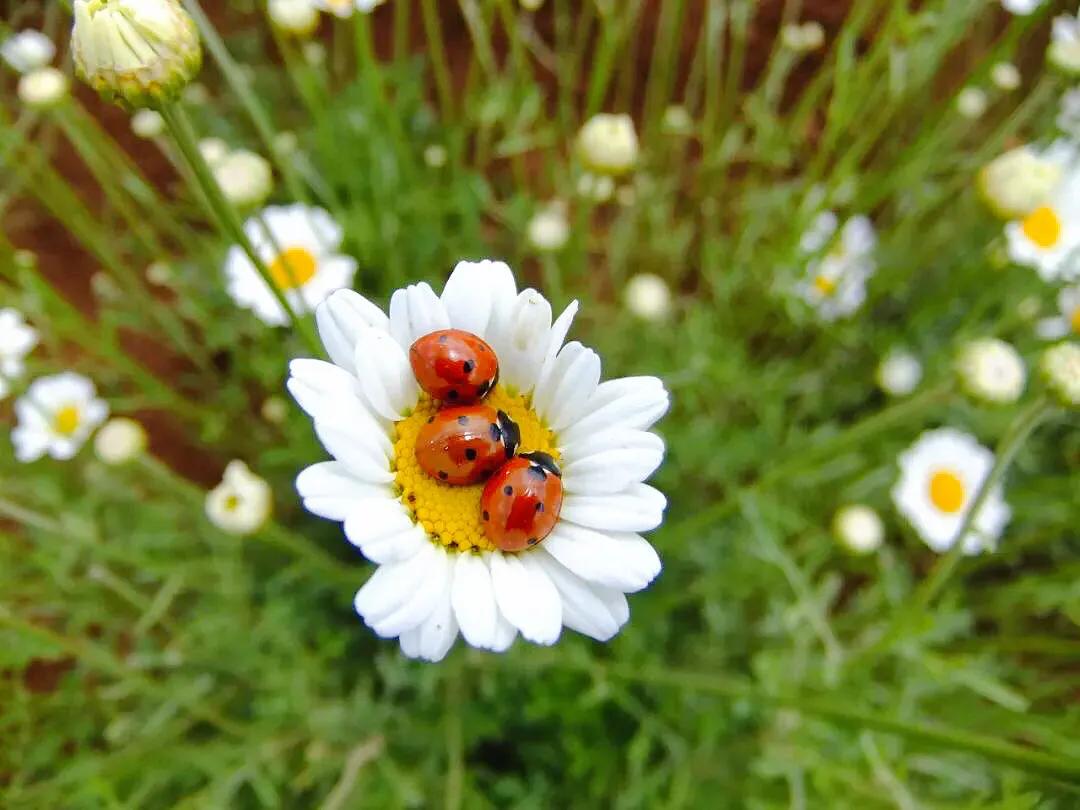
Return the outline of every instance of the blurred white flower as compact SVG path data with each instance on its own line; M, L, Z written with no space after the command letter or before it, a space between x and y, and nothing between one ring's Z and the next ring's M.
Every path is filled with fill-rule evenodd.
M689 134L693 131L694 125L693 120L685 106L679 105L670 105L665 110L662 121L662 129L666 134L681 135L685 135Z
M1008 62L1000 62L993 65L991 72L991 79L995 86L1004 91L1011 91L1019 88L1021 81L1021 75L1016 66Z
M1051 42L1048 48L1047 57L1052 66L1065 73L1073 76L1080 75L1080 10L1075 16L1065 15L1058 16L1053 20Z
M838 509L833 519L833 534L849 552L860 555L871 553L882 546L885 532L883 523L877 512L871 507L861 504L849 504Z
M1059 129L1075 141L1080 141L1080 86L1064 92L1060 100L1055 123Z
M232 150L211 165L213 174L225 197L235 206L242 209L255 207L265 201L273 189L273 175L270 163L257 154L244 149Z
M528 11L537 11L543 4L545 0L519 0L521 7Z
M1015 15L1025 16L1031 14L1041 6L1046 0L1001 0L1002 7L1007 11Z
M816 312L822 321L831 321L850 315L864 303L866 281L875 273L877 265L873 255L877 240L874 229L868 218L862 215L850 217L838 231L838 218L832 211L820 213L800 241L800 248L808 260L805 280L796 285L797 292Z
M305 61L312 66L319 66L325 63L327 55L325 46L319 40L310 40L303 43L301 51Z
M21 102L31 109L44 110L54 107L69 96L69 84L67 76L58 69L51 67L43 67L24 74L18 82L17 93Z
M274 136L274 146L277 152L286 157L294 155L299 150L299 141L297 135L291 131L277 131Z
M614 192L615 187L613 178L606 175L597 175L590 173L584 173L578 178L577 188L578 194L582 197L600 203L610 200Z
M1080 344L1065 341L1045 350L1040 360L1040 372L1047 386L1063 405L1073 408L1080 406Z
M553 645L567 627L602 642L613 638L630 618L626 595L646 588L661 571L661 559L643 534L661 525L666 499L644 482L664 459L663 441L649 429L667 410L669 397L659 378L643 376L600 382L600 356L576 341L563 344L577 309L576 301L554 320L550 303L535 289L518 290L512 272L502 261L458 263L439 297L427 283L413 284L392 294L387 314L351 289L335 292L315 311L320 334L333 363L310 359L292 360L287 388L313 420L315 432L335 460L314 464L300 473L295 484L307 510L344 524L345 537L378 567L353 599L356 611L379 637L398 639L404 655L431 661L444 659L460 634L468 645L501 653L510 648L519 634L534 644ZM500 382L489 394L485 404L506 413L519 426L522 448L556 454L564 494L561 507L545 509L538 529L544 537L527 537L532 521L505 538L506 515L481 512L483 485L450 486L425 473L416 462L416 436L440 406L421 392L407 356L418 337L444 328L466 329L487 341L499 359ZM531 468L545 479L555 473L550 466Z
M54 58L56 49L52 40L39 30L27 29L10 36L0 46L0 56L11 68L20 73L26 73L47 66Z
M244 462L235 459L226 466L222 482L207 494L205 502L205 512L211 523L226 533L242 536L254 533L265 525L272 513L272 493L269 484L263 479L251 472Z
M166 261L156 261L148 265L145 271L146 280L153 284L159 286L169 286L175 277L171 266Z
M965 119L979 119L985 112L989 103L986 93L982 89L974 87L967 87L960 91L956 99L957 110Z
M426 164L432 168L440 168L446 164L448 156L446 148L440 144L430 144L424 149L423 156Z
M781 30L781 43L787 48L797 53L805 53L817 50L823 46L825 39L825 32L823 26L818 21L809 21L802 23L786 23Z
M47 454L55 459L64 460L72 458L91 434L108 416L108 405L97 397L94 384L88 379L72 371L38 378L31 383L25 395L16 400L15 411L18 423L11 435L16 457L21 462L34 461Z
M1034 268L1045 282L1080 278L1080 184L1080 168L1076 161L1075 152L1061 147L1058 151L1069 156L1061 159L1062 177L1046 198L1024 216L1005 225L1006 248L1009 258L1016 263Z
M1049 159L1029 146L1022 146L1007 151L984 166L977 176L976 185L981 197L994 214L1003 219L1017 219L1025 217L1033 210L1048 200L1061 181L1063 169L1060 160Z
M627 173L634 167L638 159L639 145L633 122L629 115L600 113L593 116L582 126L577 139L577 150L582 163L589 172L602 175L617 176Z
M923 369L921 362L914 354L903 350L894 350L884 357L879 364L876 373L876 381L881 390L890 396L897 397L905 396L913 392L922 379Z
M952 545L980 487L994 465L994 454L966 433L947 427L925 432L899 458L900 476L891 492L894 504L928 546L939 553L947 552ZM1000 485L994 485L975 516L970 530L961 540L965 554L975 554L988 549L992 550L1011 516Z
M131 117L131 129L136 136L145 139L156 138L164 132L165 126L164 120L160 113L154 110L144 108L136 111Z
M71 48L77 76L109 100L131 107L152 107L163 102L174 100L199 71L202 57L199 35L194 22L177 0L74 0Z
M271 424L279 425L284 423L288 415L288 402L282 397L274 395L265 399L260 409L260 413L263 419Z
M331 292L351 284L357 265L353 258L335 253L343 241L343 230L324 209L299 204L288 206L273 206L263 209L259 218L249 219L244 225L245 233L269 269L272 279L294 309L303 312L311 310ZM264 322L271 325L284 325L288 323L287 313L241 248L234 245L228 252L225 263L228 291L238 305L250 309ZM271 238L264 232L263 221L269 229Z
M147 445L147 433L139 422L126 417L115 417L104 424L95 436L94 445L95 456L105 464L118 465L133 461L145 452Z
M276 28L284 33L299 37L306 37L313 33L318 26L319 18L318 10L311 0L269 0L267 8L269 17L272 23Z
M204 160L212 167L221 160L228 154L229 148L225 141L216 137L208 137L199 141L198 148Z
M570 231L565 204L560 201L552 201L534 214L527 226L527 238L531 245L539 251L552 252L560 250L567 242Z
M355 12L370 13L378 6L387 0L311 0L316 7L342 18L349 17Z
M972 397L991 404L1010 404L1018 400L1022 394L1026 383L1026 369L1023 361L1016 349L1010 343L994 338L984 338L971 341L961 348L957 358L956 368L962 386Z
M1057 340L1072 334L1080 337L1080 285L1075 285L1062 288L1058 293L1057 300L1059 315L1054 317L1042 319L1036 325L1036 331L1043 340Z
M25 371L24 362L26 356L37 346L39 339L37 331L26 323L21 313L13 308L1 308L0 313L0 399L6 397L10 389L8 381L21 378Z
M661 321L669 317L672 307L672 297L670 289L665 280L659 276L651 273L638 273L628 280L624 292L624 298L628 311L643 319L650 321Z

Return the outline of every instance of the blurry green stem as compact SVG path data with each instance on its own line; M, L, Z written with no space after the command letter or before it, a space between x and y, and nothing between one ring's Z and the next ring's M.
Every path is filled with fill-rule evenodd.
M308 321L299 316L275 281L269 269L246 234L235 210L225 197L200 151L193 132L181 108L173 103L161 107L161 113L178 147L191 170L207 205L211 218L219 228L241 248L291 320L296 331L316 357L322 357L321 347Z
M449 68L444 45L440 12L435 0L421 0L424 29L427 36L442 116L444 125L450 121L453 113L453 94Z

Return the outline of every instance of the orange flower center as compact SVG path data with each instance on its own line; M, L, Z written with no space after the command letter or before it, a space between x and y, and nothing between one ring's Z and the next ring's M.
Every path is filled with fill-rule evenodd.
M963 506L966 495L964 485L958 475L951 470L941 469L934 472L929 483L929 493L931 502L942 512L953 514L959 511Z
M269 267L269 272L274 283L280 290L287 290L302 287L315 275L317 267L317 260L308 249L298 247L289 247L276 257Z
M1059 241L1062 228L1061 220L1051 206L1042 205L1031 212L1022 222L1022 230L1027 238L1041 248L1048 249L1054 246Z

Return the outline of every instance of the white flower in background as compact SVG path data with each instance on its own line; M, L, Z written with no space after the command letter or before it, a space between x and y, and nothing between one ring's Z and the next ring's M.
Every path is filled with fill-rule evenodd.
M323 65L325 63L327 56L326 48L322 43L316 40L310 40L303 43L301 50L302 55L305 61L310 65L314 67Z
M316 7L342 18L349 17L355 12L370 13L386 0L311 0Z
M1080 278L1080 174L1075 169L1060 182L1048 200L1034 208L1026 215L1005 225L1006 248L1009 258L1015 263L1033 268L1044 281L1051 282Z
M527 226L527 238L531 245L539 251L552 252L560 250L566 243L569 237L570 229L565 205L560 201L553 201L542 208L532 217Z
M74 0L71 48L77 76L108 100L132 107L153 107L162 102L174 100L201 68L201 44L195 23L177 0Z
M991 404L1012 404L1022 395L1026 382L1026 369L1023 361L1016 349L1010 343L994 338L985 338L970 341L959 351L956 367L962 387L973 397Z
M624 291L624 298L628 311L647 321L663 321L670 315L672 307L672 295L669 287L663 277L650 273L641 273L629 278Z
M136 111L131 118L131 129L137 137L145 139L152 139L161 135L165 129L165 122L160 113L154 110L144 108Z
M41 110L46 110L56 106L69 97L69 84L67 76L58 69L51 67L43 67L27 73L21 76L17 88L18 97L23 104L32 109Z
M947 551L952 545L980 487L986 479L994 463L994 454L966 433L952 428L942 428L923 433L916 442L899 456L900 476L891 493L895 506L929 547L940 553ZM999 484L992 488L972 522L971 529L962 540L964 554L975 554L987 549L993 549L1011 515Z
M1051 41L1047 53L1048 60L1055 68L1069 75L1080 75L1080 10L1075 16L1065 15L1058 16L1053 19Z
M287 388L313 419L316 433L335 461L319 463L301 472L296 485L308 511L344 523L345 534L378 568L356 595L355 608L367 625L383 638L399 638L404 654L437 662L447 654L460 632L470 646L506 651L519 633L534 644L554 644L564 626L604 642L614 636L630 617L625 594L644 589L662 568L655 549L640 535L662 523L665 496L644 483L664 459L664 441L648 430L668 409L668 395L659 379L641 376L600 382L600 358L578 342L563 344L578 306L574 302L553 322L550 303L536 290L518 291L511 270L501 262L459 262L439 298L425 282L394 292L388 315L354 291L342 290L329 297L315 312L319 330L333 364L317 360L294 360ZM561 467L564 501L554 530L538 544L516 553L497 551L484 532L480 506L481 486L450 486L422 473L415 459L415 437L437 407L417 386L407 354L415 339L445 327L463 329L486 339L498 356L501 380L484 404L507 413L520 428L522 450L549 452Z
M148 282L157 286L161 286L166 287L171 285L174 280L174 273L170 264L164 261L156 261L148 265L145 271L145 276Z
M18 423L11 435L16 457L21 462L34 461L47 454L53 458L63 460L72 458L95 429L108 417L108 405L102 400L97 398L94 384L88 379L71 371L38 378L31 383L25 395L16 401L15 408Z
M295 310L308 312L331 292L351 284L357 265L353 258L335 253L343 241L343 230L324 209L299 204L288 206L272 206L262 210L259 218L249 219L244 225L245 233L268 268L272 279ZM229 293L239 306L250 309L268 325L284 325L288 323L288 315L241 247L233 246L226 256L225 269ZM263 226L264 221L272 238L268 238Z
M1017 67L1011 63L1007 62L1000 62L993 65L991 72L991 80L995 86L1004 91L1012 91L1020 87L1022 77Z
M306 37L313 33L318 26L319 16L318 10L311 0L269 0L267 8L269 17L272 23L276 28L284 33L299 37Z
M288 417L289 410L289 406L287 402L283 397L277 396L269 396L262 404L260 410L260 414L264 420L271 424L279 425L284 423Z
M584 173L578 178L577 188L578 194L582 197L600 203L608 201L613 195L615 187L613 178L607 175L597 175L590 173Z
M255 207L263 203L273 190L273 174L269 162L259 155L244 149L231 150L212 165L213 175L225 197L235 206L242 209Z
M679 105L670 105L665 110L662 121L662 129L666 134L681 135L685 135L689 134L693 131L694 125L693 119L685 106Z
M803 23L789 23L784 25L781 30L781 43L788 49L797 53L808 53L819 49L824 45L825 33L823 26L818 21L808 21Z
M1080 140L1080 87L1070 89L1063 94L1059 102L1059 107L1055 122L1060 130L1074 140Z
M292 156L299 150L299 141L297 135L291 131L280 131L274 134L274 149L283 156Z
M56 49L52 40L45 34L38 30L28 29L8 37L0 46L0 56L11 68L20 73L25 73L50 65L55 55Z
M1080 344L1068 342L1064 342L1049 348L1044 352L1040 360L1040 371L1044 381L1061 403L1067 407L1075 408L1080 406Z
M432 168L441 168L446 164L448 156L446 147L440 144L430 144L424 149L423 156L426 165Z
M537 11L543 4L545 0L519 0L521 7L528 11Z
M145 452L148 441L146 431L138 421L125 417L116 417L108 421L98 432L94 440L95 455L105 464L118 465L133 461Z
M1058 316L1040 320L1036 325L1036 330L1039 336L1046 340L1057 340L1069 335L1080 336L1080 284L1063 288L1058 293L1057 301L1059 312Z
M1022 146L1007 151L984 166L977 175L976 185L981 197L994 214L1003 219L1021 219L1049 199L1061 181L1064 168L1061 149L1050 153L1041 153L1028 146Z
M1045 0L1001 0L1001 4L1004 9L1014 15L1025 16L1032 13L1042 6Z
M883 542L885 531L881 518L875 510L868 506L860 504L852 504L838 508L833 521L833 533L846 549L855 554L867 554L879 549Z
M637 162L639 150L638 140L632 119L626 114L611 114L601 113L595 115L584 124L577 137L577 152L584 166L590 173L612 176L619 176L631 171Z
M208 137L198 141L198 148L201 155L208 165L212 167L227 156L229 148L225 141L216 137Z
M893 350L879 364L876 373L876 381L881 390L890 396L897 397L906 396L914 391L922 379L923 373L923 367L918 358L910 352L902 350Z
M809 259L806 270L806 279L797 286L797 293L813 308L822 320L831 321L850 315L860 307L865 299L865 284L877 269L873 254L877 239L874 229L868 218L860 215L849 218L838 231L838 220L834 212L822 212L800 240L800 248Z
M226 533L242 536L251 534L263 527L270 518L273 506L271 488L265 480L251 472L244 462L235 459L227 465L221 483L206 494L205 512L211 523Z
M982 89L974 87L967 87L960 91L956 99L957 111L965 118L972 120L980 118L985 112L989 103L987 95Z
M37 331L26 323L21 313L13 308L0 308L0 380L21 378L24 372L24 359L38 344L39 336Z

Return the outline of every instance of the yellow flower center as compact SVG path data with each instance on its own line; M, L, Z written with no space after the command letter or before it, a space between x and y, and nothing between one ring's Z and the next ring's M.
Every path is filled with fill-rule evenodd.
M480 501L484 484L457 486L444 483L430 476L420 468L414 453L418 432L438 410L438 403L424 394L411 414L397 423L394 448L396 481L401 500L433 540L451 549L462 551L473 549L494 550L494 546L485 536L482 524ZM543 451L558 459L554 436L534 412L524 396L510 394L501 386L497 386L483 403L489 407L506 412L520 427L521 439L519 452Z
M239 496L232 494L226 497L223 504L224 509L229 512L233 512L237 510L241 503Z
M837 286L836 281L822 274L815 275L813 283L816 290L824 296L829 297L835 293Z
M929 493L931 502L942 512L953 514L959 511L963 506L966 496L964 484L956 473L947 469L938 469L932 476L929 483Z
M269 266L269 272L274 283L280 290L287 290L301 287L309 281L316 274L317 264L315 256L305 248L299 247L289 247L277 256Z
M1027 238L1041 248L1048 249L1056 245L1060 238L1062 227L1062 223L1055 211L1049 206L1043 205L1032 211L1023 221L1021 227L1023 232Z
M54 415L53 422L53 426L56 433L65 436L70 436L74 434L80 425L81 419L80 409L74 405L67 405L57 410Z
M1079 335L1080 335L1080 306L1077 306L1072 312L1069 320L1072 331Z

